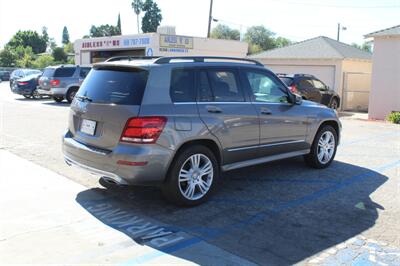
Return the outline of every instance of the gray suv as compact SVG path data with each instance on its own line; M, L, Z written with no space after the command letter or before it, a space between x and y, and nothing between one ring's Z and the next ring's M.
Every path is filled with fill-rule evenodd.
M62 102L65 98L70 104L83 81L91 69L90 67L86 67L70 65L61 65L59 66L54 66L48 67L44 69L43 74L39 79L37 93L38 91L39 95L52 97L56 102Z
M221 172L296 156L304 156L306 163L312 167L321 169L330 165L334 158L339 141L341 126L336 111L316 103L303 100L291 92L277 76L257 61L234 58L212 57L162 57L158 59L122 60L96 64L80 88L71 106L68 129L63 138L63 152L67 164L81 167L93 173L103 176L103 180L122 185L160 185L164 196L169 200L180 205L194 205L204 202L216 188Z

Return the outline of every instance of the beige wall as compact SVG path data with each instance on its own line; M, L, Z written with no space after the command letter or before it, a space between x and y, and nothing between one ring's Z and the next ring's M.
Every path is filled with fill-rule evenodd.
M347 59L343 61L343 91L342 104L343 110L356 111L368 111L370 88L371 90L371 80L372 64L371 60L363 60Z
M400 111L400 36L395 37L375 37L374 40L373 65L372 70L372 85L369 104L369 117L373 119L384 119L391 111Z

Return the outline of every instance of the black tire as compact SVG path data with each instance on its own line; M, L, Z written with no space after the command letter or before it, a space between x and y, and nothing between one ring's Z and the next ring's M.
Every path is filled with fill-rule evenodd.
M72 88L67 92L66 99L69 102L67 103L72 103L73 100L78 90L78 88Z
M329 107L336 110L339 108L339 103L337 98L332 98L330 102Z
M322 169L327 167L331 164L335 157L337 149L338 141L338 136L336 131L333 127L329 125L325 125L319 130L314 139L311 149L310 153L304 156L304 157L306 164L313 168L320 169ZM332 133L335 141L333 154L329 160L329 161L325 162L321 162L318 157L319 145L318 145L322 135L326 132L328 132L328 131Z
M215 190L219 181L219 169L218 162L215 156L211 150L204 146L199 145L195 145L186 148L177 154L172 163L169 170L166 180L161 187L163 195L167 200L177 205L182 206L195 206L200 204L206 201ZM212 164L213 173L212 178L211 184L208 190L201 198L195 199L189 199L183 195L183 192L181 192L181 187L179 183L179 174L182 168L187 163L189 159L193 155L200 155L204 156L210 160ZM200 192L200 185L193 185L198 192ZM187 181L187 185L188 185L190 181ZM203 177L198 178L203 180Z
M53 100L58 103L62 102L64 99L63 97L53 97Z
M27 99L31 98L31 95L26 94L22 95Z
M36 91L38 90L34 90L32 93L32 95L31 95L33 99L40 99L43 97Z

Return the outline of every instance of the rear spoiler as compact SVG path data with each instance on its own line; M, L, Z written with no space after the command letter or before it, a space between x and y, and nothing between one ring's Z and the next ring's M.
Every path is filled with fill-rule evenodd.
M119 70L130 71L128 70L135 71L141 71L148 70L148 68L144 66L129 64L121 64L120 62L116 61L112 62L107 62L97 63L93 65L93 69L102 69L115 70Z

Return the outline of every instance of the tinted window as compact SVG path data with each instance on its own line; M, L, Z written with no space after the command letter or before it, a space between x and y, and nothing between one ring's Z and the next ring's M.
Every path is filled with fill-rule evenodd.
M47 77L49 78L54 76L55 69L53 68L45 68L43 72L43 76L42 74L43 77Z
M80 68L80 76L81 78L85 78L88 74L90 72L91 68Z
M73 76L76 69L76 68L67 67L63 67L61 68L57 68L54 73L54 77L71 77Z
M194 102L195 100L194 74L194 70L173 70L172 73L170 91L170 95L173 102Z
M198 83L199 97L199 101L202 102L210 102L214 100L214 96L213 96L209 82L208 75L206 71L201 71L198 76L198 80L197 85Z
M280 79L284 82L286 86L292 86L293 80L293 78L285 77L281 77Z
M321 90L325 90L326 88L325 86L321 81L317 80L313 80L314 86L316 89Z
M245 101L243 93L241 89L238 84L236 77L235 72L231 71L208 71L210 84L211 84L212 92L214 97L214 101L219 102L241 102Z
M281 84L276 80L269 75L264 73L258 72L246 71L246 75L253 94L253 98L256 102L279 103L284 103L288 102L287 93L283 89Z
M299 89L311 89L315 86L314 85L311 80L305 79L301 79L299 82Z
M117 69L93 69L89 73L78 92L76 96L85 96L91 99L95 103L112 103L126 105L140 105L142 100L143 94L147 81L149 71L143 70L119 68Z

